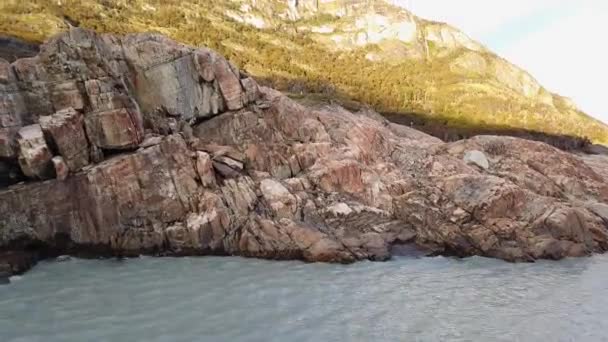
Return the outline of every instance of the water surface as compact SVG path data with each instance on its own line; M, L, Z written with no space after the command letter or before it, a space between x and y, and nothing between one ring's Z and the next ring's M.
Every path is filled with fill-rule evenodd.
M265 261L236 258L141 258L122 261L73 259L65 262L43 262L22 277L14 278L10 285L0 286L0 341L261 341L603 341L608 341L608 255L590 258L528 264L513 264L482 258L459 260L447 258L403 258L384 263L363 262L348 266Z

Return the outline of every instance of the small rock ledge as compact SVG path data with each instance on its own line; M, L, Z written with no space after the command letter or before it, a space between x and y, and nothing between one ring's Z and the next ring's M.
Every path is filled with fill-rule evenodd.
M48 41L36 57L20 59L12 63L0 61L0 180L7 185L0 192L0 274L23 273L37 258L65 254L114 256L159 255L239 255L251 257L346 263L364 259L385 261L396 251L418 246L427 253L464 256L479 255L517 261L588 255L608 250L608 183L604 176L608 161L604 156L585 157L566 153L544 144L507 137L481 136L448 144L410 128L390 123L371 111L351 112L335 105L315 109L302 106L269 88L258 87L256 82L213 51L188 47L158 35L140 34L117 37L75 28Z

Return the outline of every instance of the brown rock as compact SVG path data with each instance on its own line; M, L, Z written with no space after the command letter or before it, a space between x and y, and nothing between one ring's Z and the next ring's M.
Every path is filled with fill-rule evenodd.
M304 254L304 258L310 261L320 262L324 262L345 263L354 261L353 257L344 256L345 253L342 246L341 246L334 241L329 239L320 239L307 249Z
M42 179L50 177L51 163L52 155L49 148L46 143L43 132L39 124L22 127L18 133L16 138L18 147L18 161L24 174L29 177Z
M87 134L92 144L103 149L131 149L136 147L143 141L143 132L133 120L133 115L138 115L129 112L128 109L121 109L89 114L85 117L86 128Z
M248 78L241 79L241 83L244 90L244 103L251 103L256 101L259 97L259 89L257 83L250 77L246 77Z
M1 58L0 59L0 84L8 84L10 80L11 81L12 81L13 77L11 69L10 64L9 62Z
M263 196L269 204L277 218L293 218L297 210L297 199L280 183L271 179L265 179L261 181L260 190Z
M237 110L243 108L242 88L238 78L235 74L226 60L222 59L216 59L213 64L214 73L223 97L229 110Z
M54 143L70 170L74 172L79 170L89 164L89 144L84 129L84 120L81 114L70 108L56 113L51 116L46 116L40 117L40 124L43 131Z

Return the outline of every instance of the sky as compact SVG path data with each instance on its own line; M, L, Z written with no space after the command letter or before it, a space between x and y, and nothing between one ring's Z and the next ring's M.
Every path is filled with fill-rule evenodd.
M498 54L529 72L544 86L549 90L570 98L585 112L608 124L608 44L606 38L608 34L608 0L394 0L420 17L448 23L460 29Z

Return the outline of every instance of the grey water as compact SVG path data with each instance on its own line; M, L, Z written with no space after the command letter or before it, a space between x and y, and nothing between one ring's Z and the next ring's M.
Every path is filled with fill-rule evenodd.
M351 265L307 264L298 262L279 262L234 258L205 257L201 258L139 258L122 261L73 259L63 262L44 261L25 275L11 278L11 283L0 287L0 341L261 341L608 341L608 256L597 256L590 258L570 259L557 262L543 261L531 264L513 264L478 257L461 260L446 258L399 258L383 263L362 262Z

